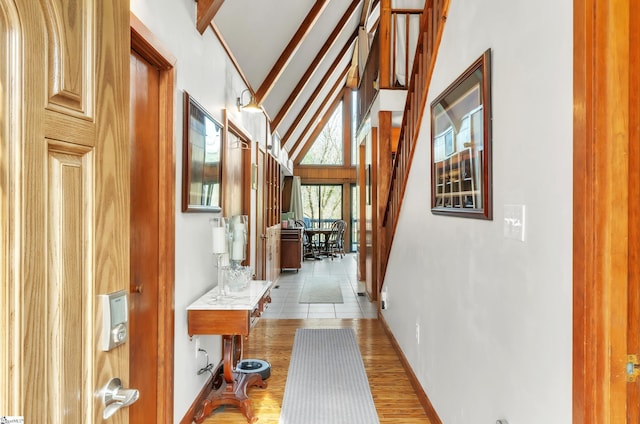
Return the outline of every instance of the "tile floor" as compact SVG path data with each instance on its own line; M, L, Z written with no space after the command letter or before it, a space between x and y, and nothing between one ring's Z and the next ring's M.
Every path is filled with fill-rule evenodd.
M325 258L318 260L304 260L302 268L298 271L286 270L281 273L280 277L271 293L272 301L262 315L262 319L295 319L318 318L338 318L353 319L364 318L373 319L377 318L377 303L369 301L366 295L359 296L358 293L364 293L364 282L357 282L357 266L355 254L347 254L343 258L339 257L333 259ZM340 284L344 303L314 304L303 304L298 302L306 277L317 277L324 275L340 278Z

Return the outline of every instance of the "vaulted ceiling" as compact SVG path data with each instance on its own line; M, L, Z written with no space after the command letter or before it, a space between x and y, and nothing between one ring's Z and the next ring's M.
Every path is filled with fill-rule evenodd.
M282 146L294 158L307 142L315 124L326 114L331 112L329 108L341 94L346 85L356 89L358 76L357 51L358 28L363 27L368 28L367 21L375 20L376 0L198 0L197 27L202 33L210 26L223 44L235 65L271 123L271 131L279 136ZM247 103L250 97L248 92L242 100Z

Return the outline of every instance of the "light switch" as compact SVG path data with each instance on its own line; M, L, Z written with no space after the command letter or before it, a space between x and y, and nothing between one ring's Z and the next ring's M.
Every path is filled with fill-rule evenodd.
M504 237L518 240L524 242L525 240L525 205L504 205L504 222L503 229Z

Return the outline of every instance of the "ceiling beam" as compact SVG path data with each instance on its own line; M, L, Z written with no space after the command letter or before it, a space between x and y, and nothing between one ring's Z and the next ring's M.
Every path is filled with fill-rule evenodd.
M294 164L294 168L298 166L312 147L314 143L310 142L312 140L316 141L335 112L339 104L345 100L345 90L350 90L345 87L336 96L327 110L324 114L321 119L314 121L317 122L309 136L295 155ZM344 146L345 139L343 135L343 159L345 159L344 164L350 163L350 159L346 161L348 153L350 157L350 153ZM342 120L343 126L343 134L347 126L344 126L344 119L345 113L343 104Z
M240 66L239 63L231 51L231 50L222 35L220 31L215 24L211 21L210 25L214 33L218 39L221 45L227 54L227 55L233 64L236 70L247 87L251 88L247 78Z
M324 99L316 110L312 117L303 131L289 151L294 153L295 151L311 128L317 125L315 123L325 106L332 98L330 97L331 93L335 93L337 91L342 92L340 85L344 85L344 80L350 67L349 63L340 74L340 76L330 90L328 95ZM311 97L305 106L298 117L304 116L305 112L317 97L317 94ZM288 132L283 139L285 141L281 144L284 145L294 132L297 125L289 128Z
M337 56L332 64L309 98L296 117L293 122L289 127L287 132L281 140L281 146L284 146L287 140L290 136L293 130L297 127L299 123L320 93L327 83L330 78L334 73L345 54Z
M330 105L320 120L320 112L323 108L319 108L305 128L303 132L296 142L291 151L294 153L291 157L294 163L299 163L303 158L298 159L301 155L306 154L311 147L313 143L317 138L335 110L338 105L343 99L344 90L339 90L331 97L327 97L324 103L331 101ZM306 135L312 130L313 130L309 136ZM346 76L346 72L343 76Z
M282 120L289 112L290 108L295 102L300 94L304 89L311 77L315 72L320 63L325 59L330 49L335 43L341 33L352 16L361 0L353 0L315 57L283 105L280 109L272 122L272 129L275 131Z
M328 0L316 0L315 3L282 53L256 92L256 101L260 104L264 101L266 97L273 88L297 50L305 39L309 34L324 9L328 4Z
M319 64L326 56L328 50L323 52L321 48L321 50L300 80L287 99L272 122L272 128L275 132L284 117L288 114L292 107L304 90L310 80L311 76L315 73ZM349 38L328 70L330 71L336 68L338 64L347 53L357 37L357 29ZM332 44L336 39L330 37L325 45L328 44Z
M203 34L207 27L212 21L215 15L222 5L225 0L197 0L197 16L196 27L200 34Z

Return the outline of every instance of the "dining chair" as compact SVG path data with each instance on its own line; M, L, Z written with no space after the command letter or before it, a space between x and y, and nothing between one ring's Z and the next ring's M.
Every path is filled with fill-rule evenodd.
M333 259L338 253L343 258L345 254L344 245L344 235L346 228L346 222L343 220L337 220L332 223L330 235L326 238L326 243L325 247L327 255Z
M304 220L295 220L296 227L303 227L303 260L309 258L316 258L316 250L313 243L312 237L306 232L307 226Z

